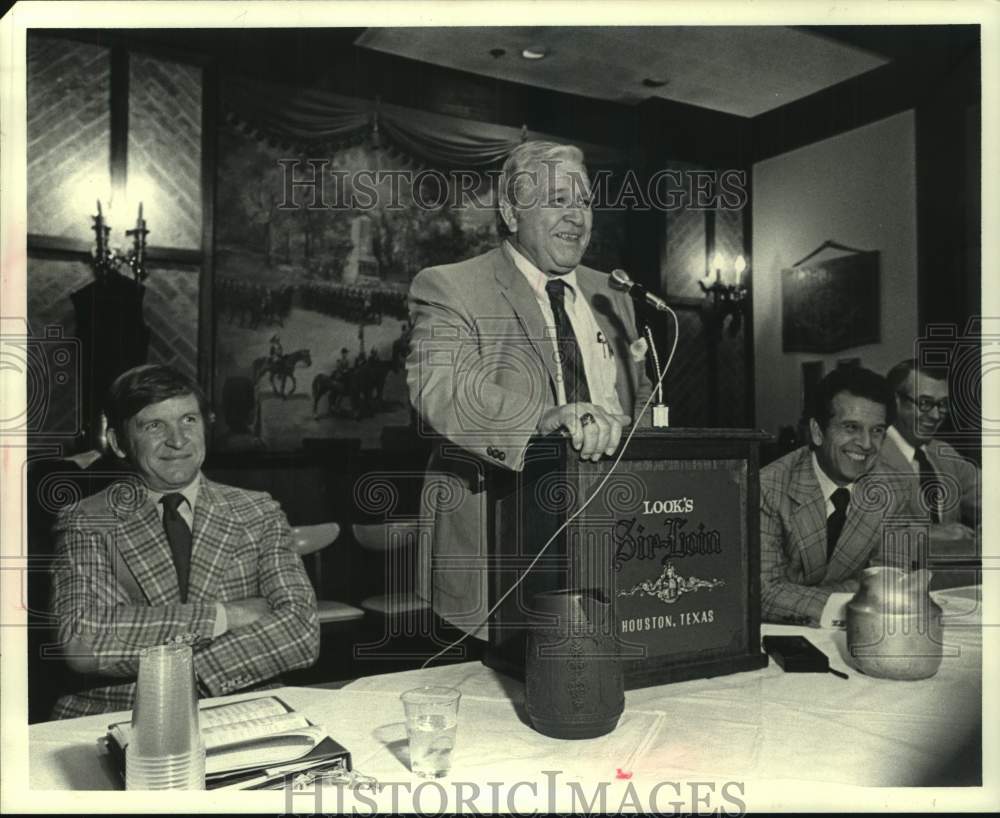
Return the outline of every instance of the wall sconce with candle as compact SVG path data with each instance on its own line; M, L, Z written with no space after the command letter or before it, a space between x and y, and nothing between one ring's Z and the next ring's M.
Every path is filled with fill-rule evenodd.
M130 269L136 284L142 281L149 275L145 268L146 252L146 237L149 233L143 214L143 204L139 203L137 220L134 228L125 231L125 236L133 238L133 245L126 254L118 248L111 246L110 239L111 228L103 212L100 200L97 200L97 214L92 217L94 223L92 227L95 234L95 245L92 251L91 263L97 280L102 283L107 281L110 274L118 272L123 265Z
M76 317L76 332L81 344L82 374L79 386L83 399L83 431L78 445L103 452L105 439L101 416L101 401L116 376L130 368L146 362L151 332L145 321L143 303L146 289L142 282L146 277L146 237L149 233L140 203L135 227L124 232L133 242L127 253L111 245L111 217L97 200L97 215L92 216L95 243L91 250L90 264L95 279L70 295Z
M747 293L747 289L744 283L744 275L748 267L747 261L742 254L736 256L730 265L721 252L715 252L712 261L712 271L699 281L699 286L706 297L701 311L701 315L710 336L713 340L719 340L727 316L730 320L728 333L734 338L740 331Z

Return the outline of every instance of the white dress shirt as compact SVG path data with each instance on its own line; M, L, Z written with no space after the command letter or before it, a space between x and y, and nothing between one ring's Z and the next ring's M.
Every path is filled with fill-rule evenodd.
M193 533L194 523L194 510L200 488L201 479L200 472L193 482L177 492L163 492L149 489L149 496L156 508L162 522L164 509L161 499L168 493L180 493L187 502L178 505L178 512Z
M920 472L920 465L914 458L917 450L904 438L894 425L890 425L887 429L886 436L891 439L903 456L914 473L919 476Z
M835 507L831 498L833 493L839 488L846 488L852 497L855 486L854 482L841 486L837 485L834 481L829 478L820 466L815 451L812 454L812 464L815 475L819 483L821 492L825 498L826 510L826 516L828 517L835 511Z
M561 276L548 276L541 271L509 242L505 242L504 246L514 264L526 279L534 294L545 321L547 336L551 339L553 356L558 356L556 325L546 287L549 280L557 279L565 283L565 308L580 350L592 402L609 412L624 414L616 389L617 367L608 342L599 326L585 297L580 296L575 270ZM557 367L557 396L559 405L564 405L566 400L561 367Z

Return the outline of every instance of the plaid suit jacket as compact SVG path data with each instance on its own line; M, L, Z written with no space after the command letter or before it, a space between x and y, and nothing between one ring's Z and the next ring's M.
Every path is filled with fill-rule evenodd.
M319 652L319 629L314 591L297 554L290 548L290 529L281 508L269 495L222 485L203 478L195 507L188 601L182 605L170 548L157 510L140 481L121 481L61 512L54 527L57 559L53 572L53 611L59 623L60 645L82 648L95 686L61 698L55 706L54 719L132 708L139 652L143 647L183 642L193 646L195 671L201 694L222 695L263 683L288 670L313 664ZM268 601L272 612L248 627L233 629L213 640L217 602L235 601L261 596Z
M883 550L883 534L894 521L909 521L908 495L898 475L872 472L859 479L855 485L845 524L832 557L828 563L826 531L827 520L826 501L812 467L812 455L809 447L801 447L760 470L761 507L761 600L763 621L769 621L818 626L827 600L832 592L855 592L858 588L857 574L871 564L898 561L887 559Z
M941 523L960 522L975 528L981 521L981 474L979 469L945 441L932 438L925 448L928 458L938 474L942 490L942 496L939 507ZM896 471L906 479L912 494L911 507L922 512L927 508L926 501L921 498L919 477L891 437L887 437L880 452L880 462L886 469Z

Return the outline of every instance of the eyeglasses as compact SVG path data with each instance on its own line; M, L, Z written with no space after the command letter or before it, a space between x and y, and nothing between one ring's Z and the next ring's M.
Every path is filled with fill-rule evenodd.
M931 412L936 408L940 414L947 414L950 410L950 400L946 398L936 401L929 397L925 396L921 396L916 399L903 392L897 392L898 395L917 407L918 411L923 414L927 414Z

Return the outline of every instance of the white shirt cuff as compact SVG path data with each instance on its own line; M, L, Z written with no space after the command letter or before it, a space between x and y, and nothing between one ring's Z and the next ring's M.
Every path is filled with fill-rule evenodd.
M854 597L854 593L840 592L835 592L830 595L824 608L820 620L820 628L846 628L846 605Z
M224 604L220 602L216 602L216 608L217 612L214 626L212 639L217 638L224 634L228 631L228 618Z

